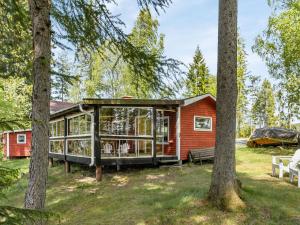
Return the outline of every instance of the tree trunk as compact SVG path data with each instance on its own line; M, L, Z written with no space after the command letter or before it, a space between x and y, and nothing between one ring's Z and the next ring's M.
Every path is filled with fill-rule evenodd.
M27 190L25 196L25 208L36 209L40 209L44 208L46 195L46 185L48 161L48 147L49 143L48 126L50 111L49 113L50 90L50 59L51 55L50 42L50 0L29 0L30 11L32 22L33 44L34 53L33 74L32 114L32 148L29 172L29 181Z
M211 184L209 194L209 199L213 205L226 210L234 210L244 206L244 205L239 196L239 186L236 177L235 164L235 149L236 127L236 115L237 93L237 0L219 0L219 23L218 46L218 60L217 83L217 116L216 139L216 151Z

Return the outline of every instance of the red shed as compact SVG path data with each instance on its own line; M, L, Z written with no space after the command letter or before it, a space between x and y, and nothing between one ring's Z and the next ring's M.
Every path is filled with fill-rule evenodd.
M30 156L31 146L31 130L29 129L27 130L6 131L2 133L2 139L4 155L5 158L23 157L27 157Z
M5 158L9 158L26 157L30 156L31 146L31 128L26 130L4 131L2 134L2 139L4 155ZM50 113L54 113L67 108L74 106L74 104L72 103L67 102L53 101L54 100L50 101Z

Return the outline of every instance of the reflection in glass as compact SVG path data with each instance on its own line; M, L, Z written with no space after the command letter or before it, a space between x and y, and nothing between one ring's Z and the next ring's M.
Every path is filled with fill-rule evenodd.
M49 124L50 136L51 137L60 137L64 136L64 120L59 120L61 121L52 122Z
M91 156L91 140L89 139L82 139L78 140L67 140L68 154L72 155L85 156Z
M78 116L68 119L68 135L81 135L90 134L91 132L91 116L85 114L83 115Z
M112 135L117 136L115 135L132 136L152 136L152 108L141 108L119 107L104 107L100 109L100 135Z
M50 150L48 150L52 153L54 153L63 154L64 148L64 140L51 140L50 143Z
M143 157L152 156L152 140L140 140L134 139L130 140L114 139L101 139L101 156L102 158L109 157Z
M158 117L157 120L157 143L160 144L168 144L169 138L169 117L167 116L163 117Z

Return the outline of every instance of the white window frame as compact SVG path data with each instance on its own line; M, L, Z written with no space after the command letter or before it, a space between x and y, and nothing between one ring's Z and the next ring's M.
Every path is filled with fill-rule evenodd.
M108 134L102 134L100 131L100 127L101 115L101 111L100 111L99 124L99 132L100 136L120 137L126 136L128 137L132 137L134 140L134 137L145 137L145 138L149 137L153 137L153 117L153 112L152 107L148 107L130 106L102 106L100 110L109 108L132 108L143 109L150 110L151 114L151 133L149 136L148 134L144 135L137 135L138 132L139 134L139 129L138 125L136 121L137 118L142 118L146 116L141 116L138 114L139 115L135 117L135 122L134 120L135 126L135 135L128 135ZM127 117L126 120L128 119Z
M26 134L17 134L17 144L26 144L26 140L27 142L26 138ZM23 136L24 138L24 142L20 142L19 140L19 136L20 137Z
M71 139L67 139L66 142L66 155L79 157L84 158L90 158L91 156L80 155L72 154L68 152L69 148L68 150L68 142L71 141L80 141L84 140L82 141L86 140L91 141L91 154L93 154L92 151L93 151L92 146L93 144L91 138L73 138Z
M49 122L49 125L56 124L56 128L55 131L56 135L57 135L58 131L57 123L65 120L63 119L65 118L59 118L61 119L57 119ZM50 139L58 138L62 138L65 136L63 135L64 136L51 136L51 133L49 134L50 138L49 136ZM65 127L64 125L64 129L67 129Z
M212 131L212 125L213 127L212 121L213 123L212 118L213 117L203 116L199 116L195 115L194 118L194 131ZM210 119L210 125L211 123L210 129L196 128L196 118L199 118Z
M169 144L170 138L169 133L170 135L170 121L169 116L160 116L162 117L157 117L157 121L158 120L160 119L164 121L166 118L168 122L168 132L167 137L168 141L166 143L165 141L161 142L157 141L157 144L163 144L164 145Z
M92 125L93 127L92 120L92 116L91 119L91 126L90 133L86 134L74 134L70 135L69 132L69 120L71 119L75 119L73 118L79 117L83 115L85 115L90 116L85 113L76 113L78 114L74 114L70 116L65 117L67 118L67 127L64 129L67 129L67 137L75 138L78 137L87 137L87 138L92 136L93 135L92 130ZM92 111L86 111L90 113L94 112L92 110L90 110Z
M51 142L63 141L64 143L64 140L62 139L53 139L55 140L50 140L49 143L49 153L53 154L64 155L64 149L62 149L62 153L54 152L51 151Z

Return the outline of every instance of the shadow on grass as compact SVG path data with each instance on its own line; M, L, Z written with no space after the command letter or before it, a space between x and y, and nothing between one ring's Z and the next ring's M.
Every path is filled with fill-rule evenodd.
M260 147L256 148L242 147L239 149L242 151L250 151L254 153L260 154L277 155L293 155L296 150L300 148L299 146L282 147L282 146L275 147L269 146L271 147Z
M250 176L247 172L238 174L243 184L242 197L248 206L246 210L235 213L223 212L214 208L205 200L209 188L212 165L207 164L203 166L185 164L182 168L170 168L134 170L123 171L116 173L107 173L102 182L98 183L82 177L82 173L78 171L70 175L63 181L56 182L51 184L48 191L48 207L56 212L60 212L62 216L61 224L218 224L300 224L299 212L300 208L300 191L295 186L266 175L258 178Z
M172 167L156 169L151 168L123 170L119 172L106 172L103 177L103 181L97 183L94 179L94 171L84 167L72 165L72 173L65 175L63 165L57 165L49 170L47 197L47 209L60 213L60 224L148 224L214 224L218 225L229 224L300 224L299 214L300 210L300 190L293 185L267 175L265 168L257 171L252 171L251 166L256 168L261 162L254 153L249 164L248 153L243 155L239 158L244 168L238 175L243 184L242 197L248 207L244 211L233 213L223 212L214 208L205 200L210 183L212 164L198 165L186 164L182 167ZM14 204L21 199L14 197L21 194L17 190L9 194L10 203ZM23 181L21 185L25 186L27 182ZM50 224L58 224L55 220ZM241 160L244 156L248 160ZM269 158L268 154L263 161ZM24 195L21 193L22 200ZM243 153L244 149L239 151Z

